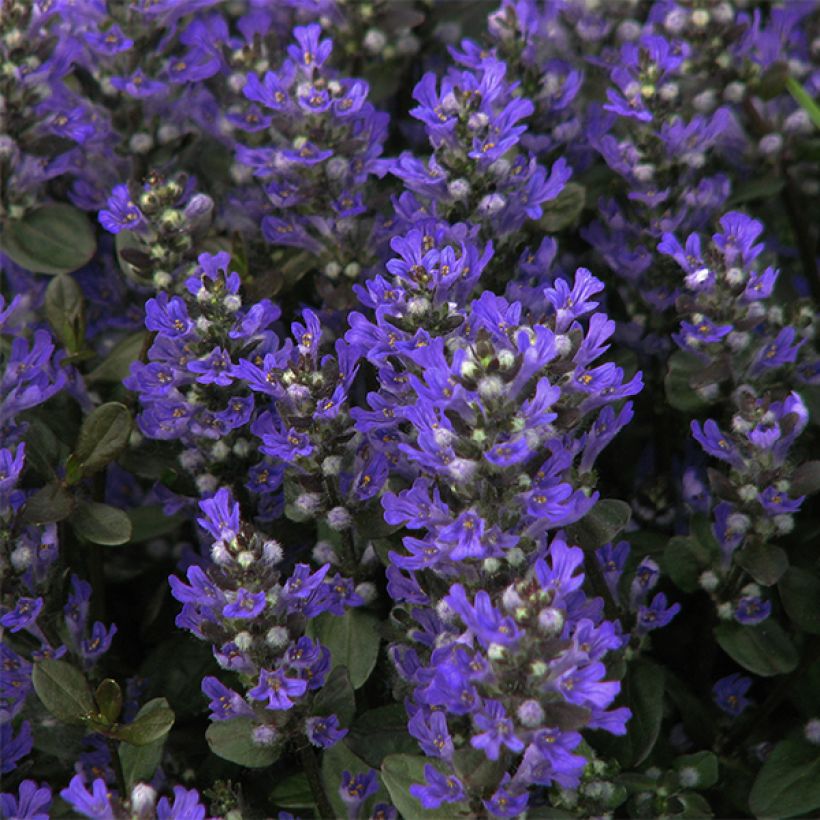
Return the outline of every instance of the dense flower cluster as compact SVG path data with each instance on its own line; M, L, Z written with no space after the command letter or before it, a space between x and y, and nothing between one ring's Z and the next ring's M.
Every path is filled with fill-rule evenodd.
M818 741L816 517L807 499L820 490L820 462L813 460L820 386L816 347L818 226L809 218L819 191L820 15L813 0L487 0L487 4L324 0L0 0L0 675L1 817L160 820L255 817L398 820L429 811L455 817L811 816L820 806L813 764Z

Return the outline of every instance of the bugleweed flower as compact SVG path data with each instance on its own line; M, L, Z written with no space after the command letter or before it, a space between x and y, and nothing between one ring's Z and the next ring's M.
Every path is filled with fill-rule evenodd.
M765 246L757 241L764 226L741 212L729 212L720 219L720 229L709 242L697 234L690 234L683 245L673 234L666 234L659 245L660 252L671 257L686 273L687 292L678 299L679 310L686 316L675 339L680 348L702 361L697 390L704 399L715 400L722 389L729 390L734 413L728 420L691 421L691 434L707 455L723 463L727 478L712 477L714 532L723 552L720 566L712 568L722 576L732 567L734 553L753 545L764 547L772 538L789 532L805 497L790 489L801 474L789 451L808 423L808 411L800 392L801 386L816 382L817 358L808 341L813 334L813 317L802 303L792 304L790 322L786 311L770 302L779 271L759 264ZM740 623L754 624L768 617L772 605L754 593L734 600L731 610Z
M328 563L314 573L306 564L297 564L287 579L278 567L283 557L281 547L241 521L239 507L228 490L222 487L214 496L199 503L203 516L198 521L213 540L209 565L192 564L186 571L187 583L172 575L170 581L172 594L183 606L176 623L212 645L214 655L221 668L239 673L246 698L209 675L202 682L202 692L211 699L211 720L222 721L240 717L254 718L253 738L261 745L283 746L289 739L305 735L313 743L328 748L344 736L335 715L328 715L319 722L309 712L313 694L322 688L330 668L330 652L317 641L303 635L307 620L327 611L342 614L346 608L361 605L362 600L352 592L352 586L339 576L330 577Z

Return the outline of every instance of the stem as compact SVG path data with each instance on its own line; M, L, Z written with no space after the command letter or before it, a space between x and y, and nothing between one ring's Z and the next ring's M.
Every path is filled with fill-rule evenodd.
M324 820L333 820L336 816L325 791L318 763L314 749L307 745L299 750L299 756L320 816Z
M124 773L118 753L118 747L113 739L107 737L107 743L110 753L112 763L121 797L123 801L127 800L129 796L127 789Z

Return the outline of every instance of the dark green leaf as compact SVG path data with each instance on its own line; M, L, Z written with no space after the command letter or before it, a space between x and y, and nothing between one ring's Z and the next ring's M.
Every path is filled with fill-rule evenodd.
M131 415L127 407L120 403L112 402L101 405L85 418L81 428L74 456L81 466L83 475L88 475L103 468L117 457L126 447L132 428Z
M710 566L710 553L696 539L689 537L676 536L670 540L664 552L661 564L663 570L679 588L686 592L695 592L699 587L699 578L703 571Z
M61 521L69 516L74 508L74 499L70 492L58 483L54 482L47 485L38 491L27 500L21 516L23 522L31 524L43 524L51 522Z
M466 817L470 816L470 809L467 803L445 803L437 810L424 810L417 799L411 795L409 790L411 785L425 783L424 770L425 765L431 765L443 772L444 768L438 760L414 755L400 754L387 757L383 762L381 768L381 777L390 795L391 801L399 811L404 820L416 820L416 818L438 818L445 820L461 816Z
M503 777L506 767L503 759L491 760L485 755L483 751L469 746L465 746L455 751L453 758L453 766L458 777L465 785L468 791L475 791L491 793L495 790Z
M709 804L703 796L695 792L687 792L676 795L673 799L679 804L680 810L675 812L674 816L688 818L712 818L714 815Z
M583 185L573 182L568 182L556 198L542 205L543 215L539 221L539 226L544 232L551 233L557 232L575 224L583 209L586 201L586 190Z
M312 714L322 716L336 715L342 727L348 727L354 716L356 707L355 700L355 695L347 669L343 666L336 666L328 676L324 685L318 692L313 702Z
M790 619L798 626L807 632L814 634L820 634L820 579L817 574L804 569L791 566L781 579L779 583L779 590L782 603Z
M84 345L85 330L83 294L79 286L69 274L58 276L51 280L46 290L44 307L47 318L59 339L70 353L78 353Z
M788 557L783 549L770 544L762 544L758 542L752 542L736 554L736 562L758 583L764 586L772 586L778 582L789 567Z
M737 187L733 187L733 192L726 206L734 208L751 201L761 199L768 200L777 196L784 187L786 180L780 176L765 176L758 178L754 178L740 183Z
M132 723L116 726L116 737L135 746L145 746L167 735L173 725L175 718L174 712L170 708L165 698L155 698L144 705Z
M85 716L96 712L92 691L82 672L65 661L50 659L45 659L34 664L32 675L33 686L40 700L49 712L63 722L74 724L82 724Z
M26 451L26 466L35 469L41 477L52 480L55 476L54 465L60 455L60 443L51 429L40 418L32 418L28 422L28 429L25 435Z
M138 543L160 537L173 532L189 518L183 513L177 513L173 515L166 515L161 505L150 505L129 510L126 512L132 525L131 543Z
M132 531L131 522L126 513L109 505L96 502L80 501L70 519L74 532L93 543L108 546L115 546L125 544L130 540Z
M146 336L145 331L139 331L124 338L118 342L103 361L86 376L86 381L90 384L97 382L108 382L119 383L129 374L131 364L137 360L145 344Z
M781 60L770 65L764 72L756 84L754 91L765 100L770 100L782 93L786 90L789 71L789 66L785 61Z
M228 720L212 722L206 732L206 739L212 752L222 758L249 768L264 768L275 762L280 755L281 747L277 745L271 746L260 746L252 740L252 730L255 724L251 717L240 717Z
M601 499L583 519L567 528L572 544L576 544L587 550L595 549L611 541L626 528L631 517L631 509L626 502L615 499Z
M604 752L615 756L624 768L631 768L637 766L649 756L659 736L663 715L663 702L665 686L665 673L661 667L646 660L638 659L630 662L622 686L619 700L630 708L632 715L627 727L627 734L620 737L599 733L595 742Z
M333 666L343 666L347 668L354 689L358 689L366 682L377 661L380 643L380 637L378 629L378 619L373 613L359 609L348 609L343 616L339 617L326 613L310 621L307 634L317 639L331 651Z
M812 495L820 490L820 461L815 460L805 462L796 469L792 477L790 484L790 495L794 497L805 495Z
M313 809L314 801L308 780L304 773L298 772L277 783L269 795L269 800L277 806L283 809Z
M93 257L96 247L94 231L86 215L72 206L64 203L51 203L29 213L21 220L7 222L3 232L3 252L19 265L35 273L58 274L71 272L83 266Z
M149 781L153 776L161 762L167 735L163 735L148 744L138 746L125 742L120 743L118 753L126 782L126 786L130 791L136 783Z
M698 395L692 386L692 382L695 377L702 373L704 366L702 361L692 354L682 351L677 351L669 357L668 370L665 380L665 389L667 401L672 407L687 413L698 412L707 406L707 402Z
M676 759L674 766L679 775L683 772L681 779L681 786L688 789L709 789L718 782L719 770L717 755L710 751L702 751L693 754L681 756ZM696 781L691 783L691 769L696 775Z
M385 757L392 754L411 753L418 750L418 742L407 733L407 716L405 708L400 704L390 704L388 705L367 711L356 720L347 737L346 742L353 752L374 768L378 768Z
M109 723L114 723L118 720L122 707L123 699L121 690L116 681L110 678L106 678L100 683L95 691L94 697L99 711Z
M783 628L771 618L760 624L752 626L746 626L733 622L728 622L720 625L714 630L718 644L730 657L747 670L765 677L788 673L795 669L799 660L797 651Z
M820 107L812 98L802 85L793 77L788 77L785 84L789 92L798 103L808 114L816 128L820 129Z
M820 807L820 755L817 748L800 737L795 737L783 741L777 745L759 772L751 790L749 801L750 808L756 817L785 818L810 815Z

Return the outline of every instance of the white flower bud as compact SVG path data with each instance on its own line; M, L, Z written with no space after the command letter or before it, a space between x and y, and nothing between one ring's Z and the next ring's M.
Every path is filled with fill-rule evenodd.
M248 631L243 631L234 636L234 642L239 650L246 653L253 645L253 637Z
M243 457L247 456L251 450L251 446L247 439L241 438L233 444L232 451L236 456Z
M709 113L716 107L716 96L714 90L710 89L707 89L694 97L693 104L696 110L700 113Z
M256 560L256 557L254 553L248 550L244 550L238 554L236 559L238 564L243 570L247 570L252 567Z
M366 606L371 603L377 598L377 591L375 585L370 582L362 582L355 587L355 592L363 601Z
M564 623L564 617L561 611L552 607L547 607L539 612L538 617L538 627L540 632L550 637L560 634L563 629Z
M493 375L482 377L478 384L478 393L481 398L485 400L490 400L498 398L504 394L505 390L505 386L503 381L499 376Z
M509 585L504 591L502 598L502 604L507 611L512 611L521 606L522 606L523 602L514 585Z
M491 643L487 650L487 657L492 661L500 661L505 657L507 649L503 645L496 643Z
M820 745L820 718L811 718L804 726L803 732L805 737L808 742L814 745Z
M354 279L360 274L361 270L361 266L356 262L352 262L345 266L344 271L344 275L350 279Z
M271 539L266 541L265 541L262 547L262 555L264 560L271 565L277 565L283 558L284 554L280 543L275 540Z
M523 726L533 729L541 726L544 719L544 711L540 703L533 699L529 699L520 704L517 710L517 717Z
M283 626L276 626L267 631L265 638L265 643L275 651L283 648L290 642L290 636L288 630Z
M751 484L747 484L739 487L738 493L741 500L748 503L753 501L757 498L758 492L757 488Z
M693 25L698 28L705 28L708 24L710 20L710 16L709 11L703 8L699 8L692 11L690 19Z
M260 746L270 746L274 744L279 734L275 727L268 725L254 726L252 733L252 740L255 745Z
M342 460L341 456L329 456L324 459L321 466L323 476L337 476L341 470L342 464Z
M778 533L782 535L787 534L793 531L795 525L794 520L794 516L790 514L782 514L774 516L773 521L775 527Z
M486 558L482 563L482 568L484 572L488 575L492 575L499 571L501 567L501 562L498 558Z
M153 274L152 280L155 286L159 290L164 290L170 287L173 280L171 274L165 271L158 271Z
M733 607L731 603L725 602L718 605L717 610L717 614L720 620L728 621L731 620L733 616Z
M155 816L154 812L157 795L156 790L149 784L140 782L133 787L130 794L131 812L132 816L140 820L151 818Z
M745 349L748 345L751 338L749 332L731 331L726 338L727 345L733 352L739 352Z
M197 488L200 494L213 494L217 489L219 485L218 479L213 475L209 473L204 473L196 477L195 482Z
M471 187L468 181L462 178L460 178L450 182L448 185L448 192L451 198L457 201L467 198L471 190Z
M508 563L513 567L518 567L524 562L526 557L524 552L518 547L514 547L506 552L505 557Z
M783 146L783 139L781 135L777 133L771 133L764 136L758 143L758 150L765 156L773 156L779 153Z
M705 570L699 577L698 582L702 589L703 589L707 592L712 592L716 590L720 582L718 577L714 571L710 570Z
M384 49L387 43L386 35L380 29L372 28L367 31L362 42L364 49L371 54L375 55L381 53Z
M318 564L330 563L332 565L338 564L338 558L332 544L327 541L319 541L314 547L312 551L312 556Z

